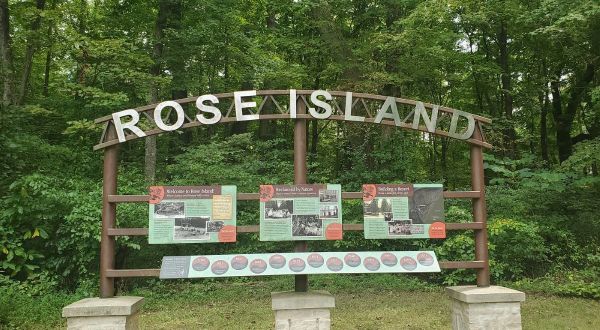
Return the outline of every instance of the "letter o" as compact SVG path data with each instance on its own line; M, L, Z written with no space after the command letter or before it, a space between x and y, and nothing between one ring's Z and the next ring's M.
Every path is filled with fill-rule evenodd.
M179 129L183 125L185 116L184 111L180 104L174 101L166 101L158 104L154 111L154 120L158 128L164 131L171 131ZM163 120L161 115L164 108L169 106L175 109L177 115L177 119L175 123L171 125L165 124Z

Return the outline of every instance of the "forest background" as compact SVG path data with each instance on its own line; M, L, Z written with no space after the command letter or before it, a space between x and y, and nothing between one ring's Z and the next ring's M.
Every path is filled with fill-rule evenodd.
M600 176L600 5L596 0L509 0L469 1L363 0L343 1L185 0L123 1L51 0L19 1L0 0L0 38L2 93L0 127L0 286L31 295L60 291L97 295L101 208L102 152L92 150L102 131L92 120L116 111L170 99L249 89L323 89L362 92L408 98L448 106L494 119L486 134L494 146L485 156L492 281L498 283L509 281L569 295L600 298ZM180 185L235 184L240 192L255 192L260 183L293 183L293 123L260 121L214 125L122 144L118 184L120 194L144 194L150 184ZM309 182L341 183L345 191L359 191L362 183L437 182L452 190L470 190L468 145L459 141L377 126L314 120L308 126ZM117 238L117 268L157 268L163 255L270 252L291 251L291 243L259 242L256 234L241 235L236 244L148 246L145 237ZM441 260L468 260L474 258L473 232L451 232L446 240L364 240L361 233L346 233L343 241L310 243L313 250L399 250L434 249ZM121 227L147 227L147 205L119 205L118 218ZM455 270L421 277L438 284L475 283L473 271ZM470 201L446 200L447 222L471 222ZM239 202L238 224L258 224L258 202ZM362 222L361 201L344 202L344 222ZM119 290L148 285L146 280L119 281Z

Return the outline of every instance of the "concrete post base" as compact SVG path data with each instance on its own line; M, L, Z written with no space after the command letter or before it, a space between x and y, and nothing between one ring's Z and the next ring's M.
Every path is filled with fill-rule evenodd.
M335 299L330 293L323 291L311 291L309 292L275 292L271 293L272 299L272 308L275 312L275 330L329 330L331 324L330 309L335 307Z
M86 298L64 307L61 315L67 319L67 329L71 330L80 329L102 330L115 329L123 329L131 330L138 329L138 311L143 302L144 297L122 296L110 298Z
M525 294L519 291L498 286L483 287L471 286L455 286L445 288L451 299L452 319L452 326L454 330L461 330L466 329L470 330L481 329L522 329L521 322L520 303L525 300Z

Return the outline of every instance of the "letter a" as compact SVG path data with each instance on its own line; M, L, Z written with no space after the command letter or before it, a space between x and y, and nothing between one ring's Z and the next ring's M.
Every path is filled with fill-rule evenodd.
M388 97L378 112L376 117L373 123L381 123L383 118L392 119L394 120L396 126L400 126L401 122L397 108L396 102L394 97ZM392 113L386 113L391 107Z

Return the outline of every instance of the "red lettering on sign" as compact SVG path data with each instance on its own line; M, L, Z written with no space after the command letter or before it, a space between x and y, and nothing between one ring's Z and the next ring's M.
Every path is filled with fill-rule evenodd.
M150 186L149 189L150 198L149 203L152 204L157 204L161 202L164 197L165 193L164 188L163 186Z
M236 242L236 226L231 225L227 225L222 227L218 234L218 241L221 242Z
M446 226L444 222L435 222L430 225L429 230L429 234L430 238L446 238Z
M342 224L336 223L330 223L326 228L325 235L327 240L341 240L343 237L343 231Z

